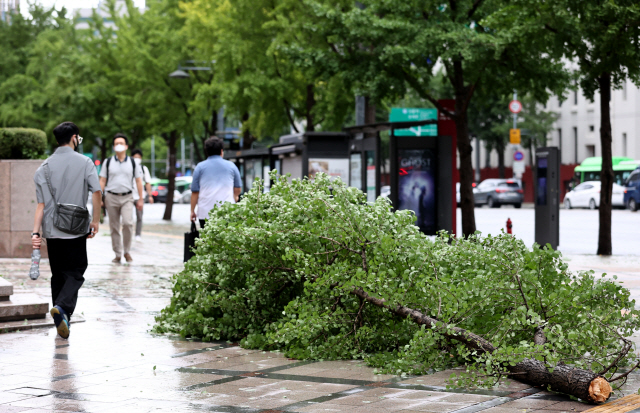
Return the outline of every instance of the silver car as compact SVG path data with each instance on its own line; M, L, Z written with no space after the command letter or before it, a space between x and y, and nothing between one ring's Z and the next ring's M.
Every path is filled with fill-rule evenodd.
M521 208L524 196L524 192L517 181L512 179L488 179L481 182L474 190L475 205L486 205L491 208L498 208L502 205L510 204L517 208Z

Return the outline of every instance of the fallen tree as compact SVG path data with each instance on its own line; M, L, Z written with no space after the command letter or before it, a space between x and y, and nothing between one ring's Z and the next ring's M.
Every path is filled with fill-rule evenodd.
M528 247L509 235L455 239L444 235L432 240L421 234L413 224L415 217L407 211L392 212L384 197L369 205L361 192L319 174L314 182L279 178L266 194L258 181L237 205L228 204L213 210L197 244L197 254L175 278L174 298L157 319L156 332L170 332L212 340L240 340L245 347L284 350L288 356L303 359L341 359L362 358L382 372L418 374L463 365L467 370L451 380L454 386L490 386L505 376L594 402L606 401L611 391L610 383L623 383L628 372L638 367L638 358L628 337L640 327L633 301L629 299L629 291L613 280L594 277L593 272L570 273L557 251Z

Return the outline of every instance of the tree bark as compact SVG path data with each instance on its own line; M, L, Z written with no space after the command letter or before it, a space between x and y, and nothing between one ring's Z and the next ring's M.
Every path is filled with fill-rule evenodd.
M313 112L313 109L316 103L314 92L314 88L313 84L308 84L306 88L306 131L310 132L315 130L315 124Z
M163 134L168 147L169 157L168 184L168 189L163 220L170 221L172 216L173 199L173 195L175 188L176 166L176 154L177 150L176 145L178 137L178 132L175 129L168 134Z
M244 123L248 121L249 117L249 113L245 112L242 117L243 129L243 136L242 149L251 149L252 145L252 144L255 140L255 137L253 136L248 128L244 128Z
M469 134L468 117L466 103L468 99L468 89L464 84L462 61L455 61L453 65L454 69L453 80L453 85L455 93L455 114L454 121L456 125L457 133L457 147L460 160L460 194L461 200L460 204L462 221L462 231L464 238L474 234L476 230L475 216L474 213L475 204L472 186L474 179L472 161L472 147Z
M612 255L611 226L612 204L612 189L614 177L612 165L612 141L610 111L611 83L611 77L609 73L603 73L598 79L600 94L600 104L601 118L600 137L602 152L601 187L600 195L599 216L599 231L597 255Z
M504 153L505 149L504 145L498 143L497 148L498 162L498 166L499 178L504 179L506 174L505 171L505 160Z
M603 377L591 371L573 368L566 365L557 365L551 373L542 362L531 359L526 359L514 366L506 366L511 376L521 382L535 386L548 386L551 390L571 395L593 403L605 402L609 397L612 390L607 380ZM354 287L350 290L352 294L378 307L386 309L400 317L412 319L416 324L435 329L443 336L462 343L471 350L475 350L479 353L491 353L496 350L492 343L480 336L458 327L453 327L443 322L428 316L418 311L405 306L391 306L387 304L386 300L372 297L361 288ZM543 331L538 328L534 334L534 340L539 343L543 342Z

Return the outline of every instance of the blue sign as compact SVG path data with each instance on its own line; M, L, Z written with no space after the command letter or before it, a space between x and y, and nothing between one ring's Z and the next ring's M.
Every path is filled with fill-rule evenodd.
M522 161L524 158L524 153L520 151L516 151L514 154L514 160L517 161Z
M389 119L392 122L431 120L437 120L437 109L417 108L392 108ZM398 129L394 131L395 136L437 136L437 124L430 124L406 129Z

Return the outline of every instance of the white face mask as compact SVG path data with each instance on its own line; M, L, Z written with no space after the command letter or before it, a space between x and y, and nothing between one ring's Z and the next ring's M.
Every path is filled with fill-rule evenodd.
M114 147L115 152L124 152L126 149L125 145L121 144L119 144Z
M141 163L141 159L137 158L134 158L134 163L135 161L136 165L140 165Z

